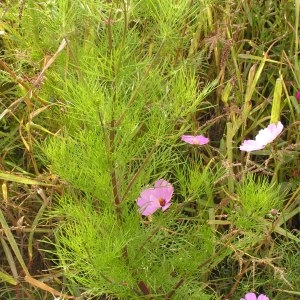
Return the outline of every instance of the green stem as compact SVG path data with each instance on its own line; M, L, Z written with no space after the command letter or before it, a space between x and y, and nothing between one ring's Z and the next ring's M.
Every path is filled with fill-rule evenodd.
M233 132L232 123L228 121L227 126L226 147L227 149L227 158L228 164L227 168L229 169L228 184L228 189L231 194L234 192L234 180L232 176L234 175L233 168L233 157L232 144Z

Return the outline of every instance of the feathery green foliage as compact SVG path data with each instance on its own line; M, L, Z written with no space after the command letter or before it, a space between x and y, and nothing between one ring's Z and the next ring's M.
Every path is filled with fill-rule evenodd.
M299 260L299 118L300 106L295 94L299 87L298 35L300 2L296 0L260 1L200 1L132 0L128 1L56 0L41 1L25 0L1 2L0 43L2 47L0 65L0 113L1 183L3 199L0 206L3 237L1 243L0 296L11 298L46 299L75 297L82 299L239 299L250 291L263 292L271 299L298 299L300 286L297 265ZM142 191L161 178L167 180L175 187L171 206L164 212L158 211L150 217L141 217L136 201ZM262 150L244 155L238 147L244 139L251 139L262 127L280 120L285 125L282 134ZM184 144L179 138L184 134L209 136L211 142L205 146Z

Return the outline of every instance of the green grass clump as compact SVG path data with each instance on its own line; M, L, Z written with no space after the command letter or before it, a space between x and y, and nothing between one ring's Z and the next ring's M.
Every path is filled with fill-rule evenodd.
M236 205L236 213L231 217L233 218L232 222L239 229L248 231L248 230L257 232L258 234L262 234L264 229L262 219L271 214L272 210L281 211L284 202L283 193L280 193L280 186L270 184L266 178L260 178L256 179L253 175L249 174L237 187L237 193L238 201Z

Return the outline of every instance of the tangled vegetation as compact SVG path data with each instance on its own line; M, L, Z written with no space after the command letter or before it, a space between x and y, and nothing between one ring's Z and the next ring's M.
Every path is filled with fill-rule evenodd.
M299 0L254 1L208 0L114 0L110 1L78 0L9 0L1 2L0 40L1 46L0 69L0 177L2 189L0 207L1 240L0 299L242 299L273 299L298 299L300 294L300 155L300 131Z

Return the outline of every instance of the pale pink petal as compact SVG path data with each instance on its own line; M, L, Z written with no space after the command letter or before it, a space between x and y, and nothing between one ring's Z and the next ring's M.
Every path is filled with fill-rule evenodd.
M161 179L157 180L154 184L155 189L156 188L163 187L167 187L172 186L170 183L163 179Z
M279 121L276 126L276 124L271 124L267 127L271 133L272 134L272 138L270 142L271 142L282 132L283 128L283 124Z
M245 300L257 300L256 294L254 293L247 293L245 296Z
M170 207L171 203L172 202L166 202L166 204L165 205L161 207L162 211L164 211Z
M173 191L169 192L171 191L164 189L166 190L162 191L159 198L161 198L165 200L166 204L170 202L173 194Z
M164 206L171 201L172 195L173 194L168 191L169 190L164 189L160 190L160 188L156 188L156 190L155 188L152 194L154 198L159 200L159 199L165 202L166 203L162 206Z
M283 126L281 122L280 121L276 124L272 124L268 125L268 127L259 131L259 132L255 139L258 142L264 145L266 145L270 143L280 134L283 129Z
M280 121L276 124L272 124L268 125L268 127L264 129L261 129L255 138L255 140L245 140L241 146L238 148L243 151L251 152L251 151L263 149L266 145L270 143L282 132L283 128L283 126L281 122Z
M148 205L150 206L141 207L139 210L139 211L142 215L146 216L153 215L151 214L155 213L156 210L160 208L158 207L154 207L156 206Z
M195 136L189 135L182 135L181 139L185 142L191 144L200 145L204 145L208 143L209 141L210 140L202 135Z
M262 294L258 296L257 300L269 300L269 298L263 294Z
M144 190L143 190L140 195L142 199L143 198L149 200L151 195L152 195L154 190L156 189L152 188L149 188Z
M263 145L259 143L255 140L244 140L244 141L240 147L238 148L242 151L251 152L251 151L260 150L264 148L264 145Z
M159 198L161 198L165 200L167 204L171 199L174 191L174 187L168 182L162 179L161 179L157 181L156 180L154 187L155 185L155 190L154 194Z
M259 144L264 145L264 146L268 144L272 138L272 134L270 130L267 128L263 129L261 129L255 138L255 141Z
M138 203L136 204L140 207L148 206L150 203L151 205L150 198L139 197L136 202Z
M156 198L154 197L153 196L153 191L156 189L152 188L148 188L150 189L146 189L141 192L140 196L137 200L137 205L144 209L149 206L153 206L153 202L154 202Z
M151 195L147 198L138 198L137 203L140 208L139 210L141 214L147 216L154 213L157 209L159 209L161 206L157 198Z
M142 191L139 198L137 200L137 205L140 207L139 212L143 215L148 216L154 213L157 209L161 208L164 212L171 204L171 200L174 190L173 186L168 182L162 179L156 181L154 188L149 188Z

